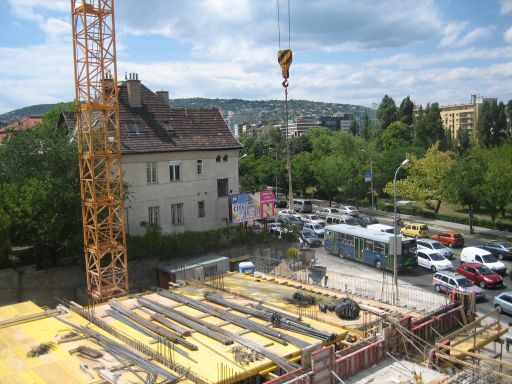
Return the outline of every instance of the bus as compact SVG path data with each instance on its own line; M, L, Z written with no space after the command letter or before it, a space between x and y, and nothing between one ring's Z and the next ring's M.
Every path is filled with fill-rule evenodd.
M329 253L337 255L346 259L355 260L378 268L393 271L394 267L393 242L393 234L371 230L366 228L343 224L339 225L325 226L325 236L324 247ZM397 235L397 251L399 270L400 271L417 266L416 245L416 239Z

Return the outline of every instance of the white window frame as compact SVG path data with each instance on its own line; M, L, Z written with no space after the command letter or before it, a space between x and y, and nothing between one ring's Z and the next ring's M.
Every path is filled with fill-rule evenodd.
M206 215L205 205L205 201L203 199L202 201L198 201L198 217L200 218L204 218Z
M197 159L196 164L196 171L197 175L203 175L203 160L201 159Z
M155 226L159 227L160 225L160 221L159 206L151 206L153 207L148 207L148 222L149 226Z
M158 182L158 173L157 168L158 170L157 164L159 164L155 161L146 162L146 164L147 184L157 184Z
M182 203L179 203L175 204L171 204L171 223L176 226L179 225L184 225L184 204Z
M181 161L170 161L169 164L169 178L170 182L174 182L183 180L182 179L182 172ZM178 177L176 177L176 170L178 170Z

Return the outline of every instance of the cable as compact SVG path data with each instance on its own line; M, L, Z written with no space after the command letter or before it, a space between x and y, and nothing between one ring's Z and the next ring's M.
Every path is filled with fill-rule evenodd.
M291 31L291 24L290 7L290 0L288 0L288 22L289 30L288 41L289 39L288 49L290 49Z
M277 8L277 13L278 31L278 36L279 46L279 50L281 50L281 44L280 27L280 15L279 0L276 0Z

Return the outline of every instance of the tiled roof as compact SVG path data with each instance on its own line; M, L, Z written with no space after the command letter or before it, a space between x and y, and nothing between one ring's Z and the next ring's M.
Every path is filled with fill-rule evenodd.
M234 137L217 109L193 109L173 108L141 83L141 107L130 107L128 103L128 94L126 82L119 85L119 110L122 150L123 154L136 153L185 151L196 150L235 149L243 147ZM74 132L76 121L74 113L63 112L63 118L71 133ZM129 133L127 124L143 126L143 133Z

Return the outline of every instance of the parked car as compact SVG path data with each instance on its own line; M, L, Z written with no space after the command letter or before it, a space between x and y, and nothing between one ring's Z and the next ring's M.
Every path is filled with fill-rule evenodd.
M327 226L328 225L344 224L351 225L358 225L358 224L357 220L353 217L348 215L328 215L325 220Z
M394 232L394 227L392 226L381 224L372 224L365 227L368 229L379 232L385 232L391 234L395 233Z
M287 208L288 204L289 203L285 200L279 199L274 199L274 206L277 208Z
M468 293L473 293L476 300L483 300L485 297L485 293L481 288L476 286L469 281L466 277L456 273L449 271L445 271L441 272L438 272L434 274L432 282L436 291L441 292L449 293L454 291Z
M289 231L285 228L284 228L282 223L280 222L273 222L268 225L268 231L273 234L276 234L280 236L284 233L286 233Z
M435 250L443 256L450 260L453 259L453 251L438 241L437 240L425 238L425 239L421 238L423 239L417 239L417 241L416 241L418 249L423 248Z
M294 198L296 199L293 199L293 209L301 213L311 213L312 211L312 203L310 200L298 198Z
M406 236L420 238L425 238L429 236L429 230L428 225L419 223L413 223L405 226L406 227L401 228L400 233Z
M341 204L338 208L341 214L346 214L355 217L359 216L359 212L357 208L353 206L349 205L345 205Z
M481 248L486 250L492 254L500 260L508 259L512 259L512 244L508 242L502 241L495 241L493 242L484 243L475 245L475 247Z
M308 230L312 232L318 237L322 238L324 237L325 229L320 224L312 223L305 223L303 226L303 230Z
M437 240L443 244L449 247L464 247L464 239L462 234L458 232L452 231L444 231L437 235L433 235L432 238L433 239Z
M506 275L506 266L500 261L499 261L489 252L480 248L474 247L466 247L462 249L460 257L461 262L475 262L483 264L489 268L502 276Z
M499 308L500 312L507 313L512 315L512 291L505 291L496 296L493 301L493 304L495 308Z
M300 219L293 215L279 215L278 220L284 224L293 225L302 228L303 224L303 223Z
M456 268L456 272L457 272L466 277L473 283L478 286L482 288L501 288L503 285L503 280L501 276L490 269L484 265L479 263L462 263Z
M304 223L313 223L323 225L321 226L325 225L325 220L321 219L318 215L314 214L303 214L301 218Z
M311 247L318 247L322 245L322 240L318 237L312 232L308 230L304 231L302 231L299 236L299 239L301 243L301 245Z
M378 224L379 223L378 219L377 219L373 216L361 216L357 218L359 225L361 225L363 227L368 227L366 226L371 225Z
M337 208L329 207L324 207L326 208L321 208L317 209L316 214L321 218L325 219L327 215L336 214L340 214L340 212Z
M300 219L301 215L299 214L293 210L289 209L285 209L278 212L278 217L281 216L289 215L294 216Z
M419 266L429 269L434 273L438 271L445 270L453 270L454 268L452 262L447 259L435 250L423 249L418 249L417 252L417 261Z

